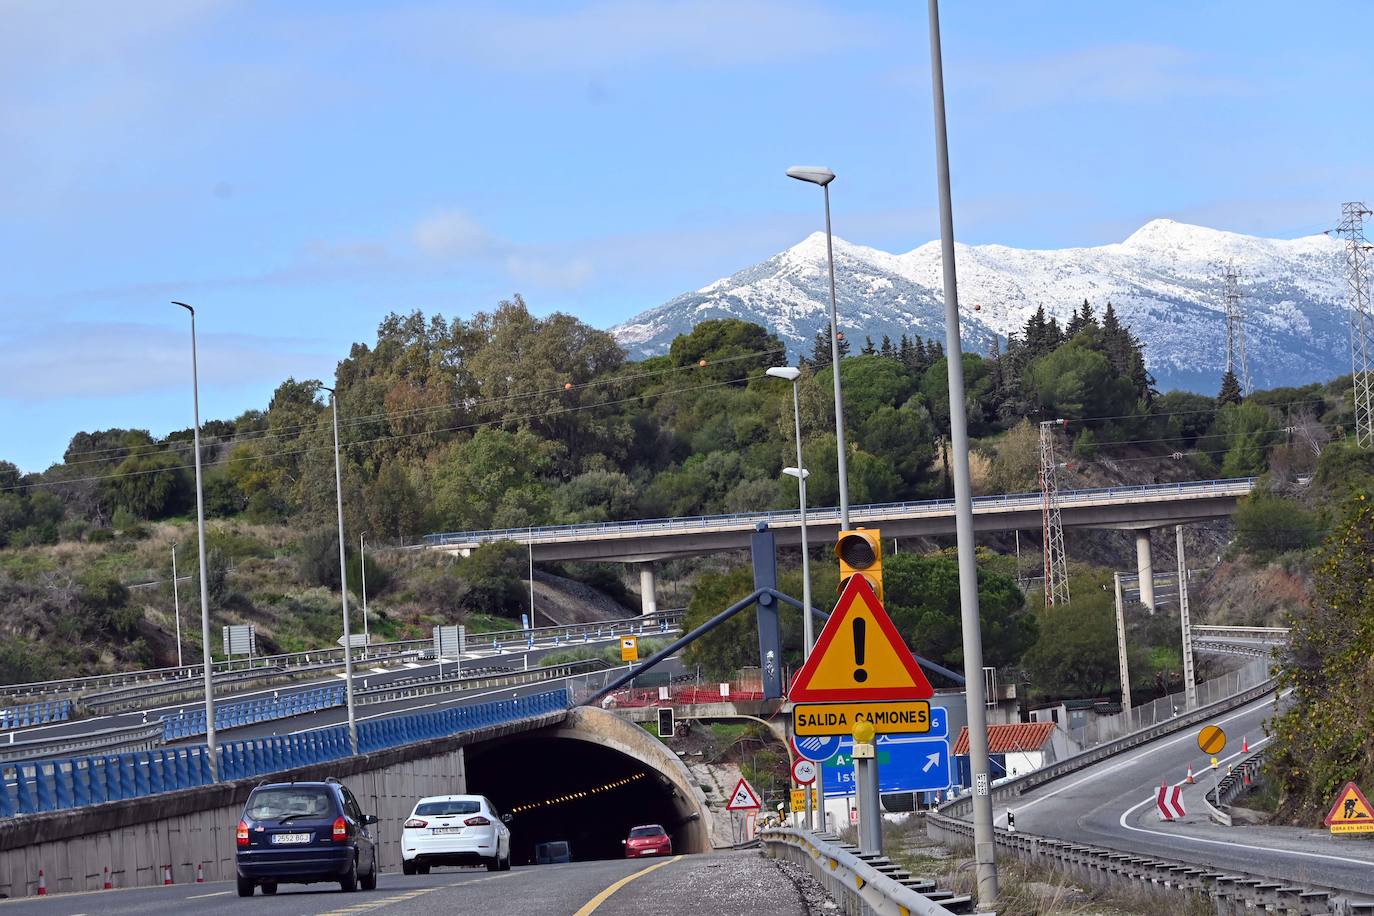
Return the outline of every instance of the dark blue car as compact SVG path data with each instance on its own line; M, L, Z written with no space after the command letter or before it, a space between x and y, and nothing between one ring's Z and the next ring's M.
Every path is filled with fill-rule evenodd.
M236 831L237 890L240 897L252 896L255 887L261 887L264 894L275 894L279 883L338 882L344 892L376 888L377 866L372 826L379 820L375 815L364 815L354 795L344 786L332 778L324 782L298 782L260 785L251 792Z

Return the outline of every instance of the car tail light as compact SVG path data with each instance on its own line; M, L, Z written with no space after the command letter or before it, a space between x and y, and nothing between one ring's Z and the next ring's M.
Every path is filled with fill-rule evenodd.
M424 828L428 826L428 822L422 819L416 818L411 818L404 822L403 828L412 829Z
M344 817L340 816L335 819L332 828L332 838L334 842L346 842L348 838L348 832L347 823Z
M485 817L481 815L465 819L464 824L468 826L487 826L491 824L491 821Z
M236 830L236 845L240 847L245 847L249 845L249 828L245 820L241 820L238 824Z

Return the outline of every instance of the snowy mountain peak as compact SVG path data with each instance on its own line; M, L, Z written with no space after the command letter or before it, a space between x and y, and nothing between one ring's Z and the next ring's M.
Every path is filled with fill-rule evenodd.
M1349 372L1340 243L1323 236L1286 240L1260 238L1159 218L1145 224L1121 243L1059 250L1027 250L998 245L956 245L965 349L981 353L996 339L1021 331L1028 316L1041 306L1063 323L1086 298L1100 312L1109 301L1146 346L1146 358L1162 389L1179 386L1214 394L1226 358L1222 266L1232 262L1240 269L1251 375L1259 386L1302 383ZM829 287L824 233L816 232L775 256L644 313L611 330L622 345L638 356L664 352L672 338L708 318L738 317L771 328L796 352L805 352L828 318ZM901 335L943 338L941 255L938 242L928 242L902 255L834 239L840 327L852 341Z

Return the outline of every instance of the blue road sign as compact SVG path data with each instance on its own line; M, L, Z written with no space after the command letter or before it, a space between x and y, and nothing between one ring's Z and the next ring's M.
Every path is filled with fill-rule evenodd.
M947 737L930 738L925 735L881 735L875 742L879 776L879 789L882 793L942 789L951 785L950 749ZM822 782L824 794L828 797L854 795L855 788L851 738L841 738L839 752L822 764Z
M806 759L816 762L823 762L834 756L839 749L841 738L837 736L802 736L793 738L793 742L799 754Z

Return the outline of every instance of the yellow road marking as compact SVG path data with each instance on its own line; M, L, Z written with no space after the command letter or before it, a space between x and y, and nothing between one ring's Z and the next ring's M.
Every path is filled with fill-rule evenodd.
M599 893L575 912L574 916L589 916L603 903L624 885L657 869L680 860L684 856L678 855L670 859L662 861L633 873L615 882Z

